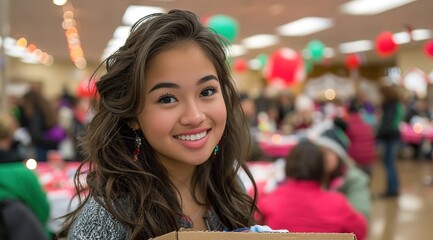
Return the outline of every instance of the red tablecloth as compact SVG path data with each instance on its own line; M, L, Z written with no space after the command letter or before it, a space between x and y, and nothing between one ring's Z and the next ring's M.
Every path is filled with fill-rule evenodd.
M269 134L262 134L257 137L257 139L259 146L265 155L266 155L273 158L284 158L288 155L291 150L298 142L298 138L294 135Z
M73 180L75 173L77 169L80 164L79 162L66 162L59 167L51 164L47 162L38 162L37 168L35 170L40 182L44 189L47 193L59 191L64 192L68 192L72 196L75 192L74 184Z
M45 162L39 162L35 171L41 184L46 192L48 200L50 204L50 220L48 224L49 228L54 232L57 232L60 228L64 220L58 218L68 213L78 206L78 199L73 197L75 194L74 180L74 175L80 163L78 162L65 162L61 167Z
M433 125L429 124L425 124L419 125L415 127L407 123L402 123L400 126L401 138L403 142L409 143L413 143L418 144L423 140L433 141Z

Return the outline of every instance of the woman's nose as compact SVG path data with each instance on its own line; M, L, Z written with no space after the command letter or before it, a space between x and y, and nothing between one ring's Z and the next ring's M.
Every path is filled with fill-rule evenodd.
M201 108L195 103L191 104L189 104L185 106L182 116L180 120L180 123L184 125L189 125L196 126L202 123L205 119L205 115Z

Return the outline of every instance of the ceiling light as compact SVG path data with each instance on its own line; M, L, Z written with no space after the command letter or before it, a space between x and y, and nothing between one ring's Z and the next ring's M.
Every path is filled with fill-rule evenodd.
M344 43L343 43L338 46L339 52L345 54L359 52L368 51L373 49L373 43L369 40L360 40L356 41Z
M403 44L408 43L412 40L416 41L420 41L428 39L433 37L432 31L427 29L414 29L416 30L412 30L410 33L406 31L397 33L394 34L393 37L394 42L398 44Z
M41 61L39 61L39 57L35 54L27 54L23 56L22 56L20 60L21 62L31 64L37 64Z
M241 56L247 53L247 50L241 45L236 44L232 44L231 46L230 44L226 50L226 52L227 56L235 58L233 57L236 57Z
M130 5L126 10L123 16L122 20L125 25L129 25L131 26L141 18L150 14L157 13L162 13L166 11L164 9L160 7L144 6L134 5Z
M242 45L249 49L255 49L264 48L277 44L279 41L278 37L274 35L268 34L259 34L257 35L251 36L246 38L242 40Z
M324 30L333 26L333 20L329 19L330 18L310 17L306 17L283 25L277 28L277 32L282 35L287 36L303 36L307 35Z
M393 41L397 44L404 44L410 42L411 38L410 34L407 32L401 32L393 34Z
M131 27L127 26L120 26L119 28L118 26L113 34L113 37L117 39L122 39L126 40L128 37L130 33Z
M67 0L53 0L53 3L58 6L62 6L66 4Z
M359 0L353 0L341 5L340 8L341 12L348 14L355 15L373 15L381 13L404 5L413 2L417 0Z
M425 40L431 38L432 38L432 32L431 30L423 29L416 29L411 32L412 36L412 39L416 41L420 41Z

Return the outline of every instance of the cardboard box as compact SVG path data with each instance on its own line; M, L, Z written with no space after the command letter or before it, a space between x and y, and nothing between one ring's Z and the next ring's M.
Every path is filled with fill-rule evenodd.
M216 232L194 231L184 231L176 231L154 238L154 240L356 240L355 235L350 233L276 233L265 233L243 232Z

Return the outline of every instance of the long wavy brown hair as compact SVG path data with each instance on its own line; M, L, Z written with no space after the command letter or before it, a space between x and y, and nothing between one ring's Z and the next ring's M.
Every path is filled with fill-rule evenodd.
M193 177L193 187L203 193L207 205L213 209L220 220L227 228L232 229L254 225L254 214L256 210L256 196L252 199L245 193L237 174L242 167L254 184L252 177L245 165L250 149L250 136L237 93L231 78L226 56L224 40L212 30L202 25L198 17L190 11L172 10L166 14L155 14L144 17L133 26L129 37L123 46L99 66L94 75L105 69L105 73L96 84L100 99L95 107L96 113L81 141L86 158L74 178L78 193L86 192L84 199L80 198L81 204L77 209L66 216L66 220L60 236L65 236L85 203L92 197L105 207L117 220L130 228L132 239L146 239L179 229L176 219L183 213L173 185L169 180L166 169L156 159L154 151L142 134L143 143L138 162L133 160L133 153L135 145L135 136L128 124L135 119L143 105L145 90L146 73L152 60L157 54L170 49L183 42L193 42L199 45L216 68L227 110L227 123L219 147L218 155L209 157L206 162L198 166ZM86 188L80 179L83 174L87 174Z

